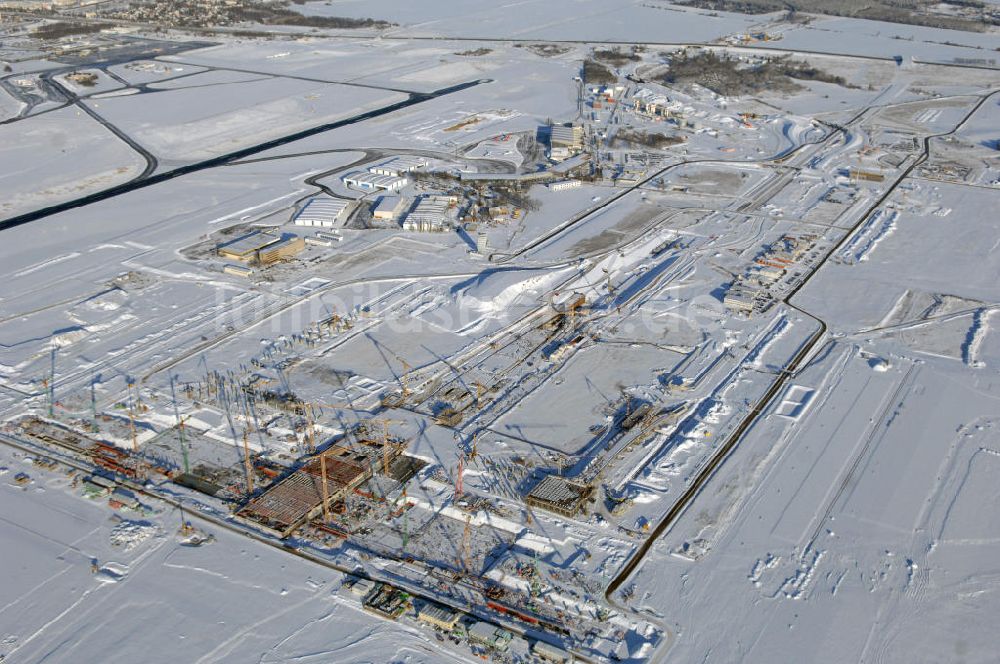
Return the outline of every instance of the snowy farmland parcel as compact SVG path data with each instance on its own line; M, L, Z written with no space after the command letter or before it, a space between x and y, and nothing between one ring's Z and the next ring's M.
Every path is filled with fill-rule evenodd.
M0 662L523 663L998 662L1000 640L1000 157L1000 4L967 2L782 7L764 1L532 0L516 3L433 0L0 2L0 528Z

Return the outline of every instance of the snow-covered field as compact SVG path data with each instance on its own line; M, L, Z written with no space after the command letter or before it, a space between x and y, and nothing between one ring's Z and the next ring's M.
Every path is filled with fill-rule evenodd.
M433 0L416 4L400 0L392 0L374 5L356 0L343 0L333 3L309 2L300 11L310 14L382 19L398 23L402 26L389 34L475 37L492 39L617 41L666 43L709 42L726 34L744 31L756 22L753 17L729 13L692 10L666 4L638 2L627 0L580 0L569 3L553 3L541 0L513 3L500 3L478 0L463 3L462 12L456 12L453 4L444 0Z
M701 498L660 543L633 581L639 586L635 605L659 612L679 630L673 656L681 661L702 660L710 650L709 661L765 661L808 650L811 661L945 661L958 657L977 662L989 662L997 646L987 618L1000 608L994 577L997 540L993 529L995 490L982 484L995 470L995 420L991 413L1000 394L997 380L969 384L969 369L957 363L915 356L891 343L866 344L863 353L882 353L891 358L891 369L876 373L857 345L839 342L796 380L815 390L809 410L794 422L772 417L753 430ZM708 552L692 562L674 554L692 542Z
M96 121L74 108L63 108L23 121L0 125L0 160L8 166L0 174L0 214L7 218L50 204L72 199L128 181L143 171L146 161Z
M243 75L236 79L213 72L158 84L154 92L87 102L96 110L162 159L177 162L195 161L231 152L300 130L315 127L404 99L401 94L369 89L347 88L304 81Z
M16 117L25 106L25 104L12 96L8 91L0 87L0 120L7 120Z

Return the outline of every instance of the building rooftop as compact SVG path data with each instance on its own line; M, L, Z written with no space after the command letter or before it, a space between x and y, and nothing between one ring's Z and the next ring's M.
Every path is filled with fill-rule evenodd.
M550 142L554 145L578 146L582 141L582 127L578 126L565 126L557 125L551 127Z
M259 231L255 231L236 239L218 246L218 251L241 256L251 254L265 247L275 243L281 240L279 236L272 234Z
M262 494L249 501L237 514L242 517L278 531L284 536L307 519L309 515L322 506L323 501L321 468L325 468L328 495L331 502L347 491L351 490L371 475L368 469L351 451L344 448L335 448L326 458L322 465L318 457L312 459L293 473L273 485Z
M346 184L367 185L375 188L392 189L396 189L406 184L407 179L386 175L380 175L368 172L356 171L345 175L341 178Z
M425 167L428 163L427 159L417 156L411 156L407 155L394 157L387 160L376 165L369 167L369 172L376 173L380 172L389 173L405 173Z
M295 218L295 223L302 225L318 225L333 224L348 207L349 201L325 197L315 197L307 203Z
M402 203L402 198L398 196L382 196L373 209L373 212L380 213L393 213L398 211Z
M590 488L555 475L546 475L529 493L525 500L530 504L570 516L578 512L583 502L590 495Z
M492 643L496 638L497 627L490 623L480 621L475 623L469 628L468 633L470 639L477 640L488 643Z
M459 613L451 608L441 606L436 604L426 603L418 611L419 617L427 617L442 623L449 623L455 620L459 617Z

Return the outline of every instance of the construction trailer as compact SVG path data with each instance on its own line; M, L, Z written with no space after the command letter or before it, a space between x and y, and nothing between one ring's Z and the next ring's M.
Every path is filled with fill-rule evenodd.
M554 182L547 185L548 188L553 191L561 191L580 187L582 184L581 180L568 179Z
M236 514L237 518L264 528L283 538L290 536L294 531L310 520L329 510L330 506L345 499L352 492L372 477L371 463L366 455L344 447L335 445L314 457L290 474L270 486L265 492L246 503Z
M322 240L330 242L331 244L337 242L342 242L344 238L340 234L323 231L317 231L315 235L316 238Z
M536 507L568 517L573 517L578 514L584 502L592 494L592 487L585 485L554 475L547 475L539 483L534 486L525 499L525 503L530 506Z

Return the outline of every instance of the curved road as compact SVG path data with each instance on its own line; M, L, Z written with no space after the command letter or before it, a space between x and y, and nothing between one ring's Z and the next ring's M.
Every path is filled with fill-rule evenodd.
M70 104L75 106L84 112L126 144L134 151L143 157L146 162L145 168L132 182L147 179L158 168L158 160L154 155L124 132L95 111L74 92L58 81L55 77L77 68L72 69L51 71L40 74L39 79L52 86L62 95L68 99Z
M177 177L232 163L236 161L283 145L342 127L361 122L482 84L492 82L491 79L481 79L447 87L430 93L412 93L408 99L375 109L344 119L297 132L225 154L119 185L84 196L0 221L0 230L16 227L62 212L112 198L116 196L164 182Z

